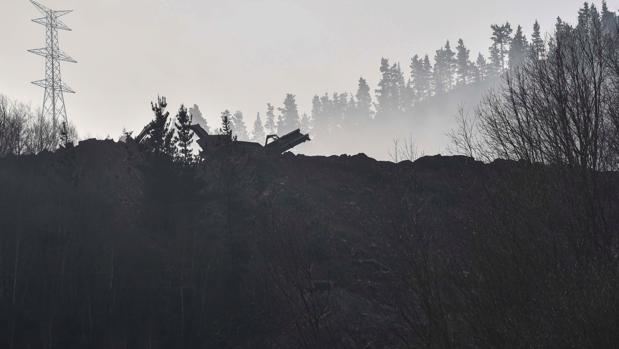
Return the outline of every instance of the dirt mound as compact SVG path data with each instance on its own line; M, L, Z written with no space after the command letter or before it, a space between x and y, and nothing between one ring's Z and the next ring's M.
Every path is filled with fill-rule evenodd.
M424 157L415 162L394 163L377 161L362 154L325 157L287 154L277 157L232 148L191 169L145 153L135 144L90 140L60 152L0 159L0 343L1 347L132 348L385 348L514 345L537 346L609 346L615 342L619 300L613 291L619 284L613 270L619 213L616 175L595 176L597 192L583 190L586 177L566 175L565 171L505 161L484 164L465 157Z

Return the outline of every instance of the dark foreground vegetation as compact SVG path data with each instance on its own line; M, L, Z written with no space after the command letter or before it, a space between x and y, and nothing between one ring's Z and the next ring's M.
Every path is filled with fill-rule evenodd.
M619 308L617 256L619 220L619 177L613 173L590 173L589 177L565 168L499 160L488 165L463 157L433 157L398 164L376 161L362 155L324 158L287 155L280 157L244 153L233 146L222 150L206 164L188 168L139 151L138 145L89 140L75 148L36 156L10 157L0 161L0 340L3 348L291 348L614 347L618 342Z

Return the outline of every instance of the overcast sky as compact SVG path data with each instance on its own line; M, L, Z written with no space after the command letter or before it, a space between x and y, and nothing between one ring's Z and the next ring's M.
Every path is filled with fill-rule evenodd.
M251 125L257 111L263 113L267 101L279 106L288 92L296 94L302 111L309 111L312 96L317 93L355 91L358 78L364 75L374 87L377 81L380 58L384 56L397 60L407 67L413 53L432 53L449 38L453 42L462 37L475 56L480 50L485 54L489 45L490 24L509 21L513 24L522 24L528 35L535 19L539 20L544 31L551 31L557 15L572 22L583 0L460 0L456 1L378 0L41 0L43 4L55 9L75 9L64 20L74 31L61 33L61 47L80 63L63 65L63 80L79 93L66 97L69 118L76 124L81 137L119 136L123 127L138 131L151 117L149 102L159 94L167 96L171 108L176 109L180 103L200 105L212 125L223 109L242 110ZM27 53L26 49L42 47L44 42L43 27L29 21L40 14L27 0L0 0L0 92L38 107L41 103L43 91L28 82L43 78L44 59Z

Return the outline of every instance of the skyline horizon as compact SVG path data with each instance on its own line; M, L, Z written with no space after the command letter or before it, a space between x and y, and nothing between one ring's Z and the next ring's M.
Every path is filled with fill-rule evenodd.
M120 58L103 49L99 52L80 50L78 39L82 40L89 27L79 25L93 13L87 11L81 18L79 5L67 21L74 31L61 34L61 47L72 53L80 63L77 67L63 67L63 78L77 90L78 94L67 98L69 120L75 124L81 138L103 138L110 136L116 140L124 129L138 132L145 123L152 118L149 105L159 94L168 98L171 115L182 103L188 107L197 104L211 127L215 126L222 111L227 109L233 112L239 110L244 113L246 124L252 125L257 112L264 116L267 102L280 107L287 92L296 95L300 113L310 113L311 99L316 94L339 92L355 93L359 77L364 77L374 91L379 73L378 69L381 57L389 58L393 62L400 62L404 71L408 72L408 60L416 53L421 55L429 54L431 59L435 50L446 41L422 35L424 49L414 50L401 48L406 45L395 39L383 50L379 48L367 48L368 52L354 64L341 66L330 58L337 56L324 52L308 61L308 56L295 55L291 48L277 56L280 63L289 63L281 69L241 78L246 84L238 84L238 74L253 67L272 68L273 62L260 56L260 51L245 60L237 57L230 62L221 56L198 51L191 64L182 61L176 61L172 53L175 47L188 55L199 49L197 45L184 46L192 41L180 31L179 36L171 35L178 42L170 42L170 55L164 55L160 63L144 61L135 63L135 67L148 66L139 72L128 70L131 65L118 66L118 73L124 72L133 75L119 81L116 77L94 68L92 57L100 64L105 57L113 62ZM41 70L41 62L28 57L24 50L22 60L23 69L12 69L10 74L0 67L0 76L10 76L0 82L0 93L38 109L43 97L39 89L28 84L40 74L25 73L36 67ZM187 15L192 1L184 0L177 3L161 0L155 5L156 25L163 19L175 19L183 29L180 18ZM200 73L191 74L189 68L205 67L194 62L206 57L208 62L214 61L222 64L211 68L217 71L211 75L218 76L231 65L237 68L232 79L213 80L212 84L221 84L223 88L212 87L210 79L204 79L209 86L205 87ZM475 29L486 27L486 36L466 37L467 30L459 31L473 58L480 52L487 57L487 49L483 46L489 46L490 26L496 17L488 16L488 22ZM29 26L27 38L42 37L41 28L29 20L36 17L36 9L27 1L25 10L22 2L15 12L28 12L30 16L24 21L17 21L18 16L12 17L13 21ZM519 17L512 15L497 23L511 22L514 28L521 24L528 38L534 21L538 20L542 26L542 32L548 34L552 33L549 23L553 23L557 16L550 18L532 18L529 23L519 23L509 17ZM93 112L97 105L110 99L117 100L126 114L116 112L111 118L105 119L100 116L109 115L108 111ZM311 36L299 36L292 34L287 39L298 44L301 38L309 40L309 48L328 49L338 48L337 43L312 40ZM97 77L96 88L107 87L102 90L85 90L85 76ZM9 43L8 47L21 46L36 47L36 41L25 39ZM568 15L559 16L569 23L574 23L574 14L579 7L569 8L565 6ZM78 1L63 1L67 6L49 1L45 5L54 8L63 9ZM139 49L156 56L162 52L148 45ZM178 74L180 78L173 80L168 86L152 87ZM259 82L262 76L271 77L270 87L263 87ZM285 38L277 27L268 29L275 38ZM12 50L7 52L9 62L21 56ZM449 30L453 49L458 39L453 30ZM263 4L282 4L276 0L264 0ZM148 56L136 56L126 55L126 61ZM288 73L300 75L295 79L289 78ZM144 37L151 37L143 25ZM324 25L321 33L327 32L328 25ZM178 69L182 65L191 65L186 69ZM247 12L235 13L242 18ZM19 83L18 77L26 78L24 82ZM219 11L229 14L225 7ZM104 92L111 96L100 96ZM97 5L104 7L100 0ZM165 72L158 76L157 71ZM260 89L259 97L255 94ZM1 66L9 67L10 63ZM115 0L106 3L119 2Z

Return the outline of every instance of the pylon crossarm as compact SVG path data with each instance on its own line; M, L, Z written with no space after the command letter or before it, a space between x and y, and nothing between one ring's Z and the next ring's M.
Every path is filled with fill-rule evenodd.
M50 88L51 89L52 88L57 91L61 91L67 93L73 94L77 93L74 90L64 83L60 82L60 83L57 82L56 84L52 83L47 80L40 80L36 81L33 81L32 84L46 89Z
M41 18L37 18L32 20L32 21L41 25L46 26L48 25L47 17L43 17Z
M60 52L57 56L56 58L61 61L72 63L77 63L77 61L65 53L64 52Z
M55 17L58 18L71 13L74 11L72 10L56 10L58 11L53 11Z
M48 87L47 80L39 80L38 81L34 81L31 83L42 88L46 88Z
M43 57L47 57L48 53L47 48L41 48L37 49L31 49L27 51L29 52Z
M76 92L68 86L62 82L60 90L66 93L73 94L77 93Z
M56 29L67 31L72 31L65 23L59 20L56 20L56 22L54 26L52 26Z
M43 57L51 57L59 61L62 61L72 63L77 63L77 61L70 56L65 53L61 51L57 53L52 57L49 52L47 48L41 48L37 49L33 49L27 51L29 52Z
M54 24L50 24L48 18L46 17L41 17L43 18L38 18L31 20L34 22L47 27L47 26L51 26L51 27L59 30L72 31L72 29L68 27L65 23L61 21L56 19Z

